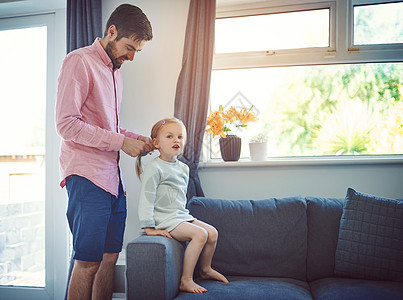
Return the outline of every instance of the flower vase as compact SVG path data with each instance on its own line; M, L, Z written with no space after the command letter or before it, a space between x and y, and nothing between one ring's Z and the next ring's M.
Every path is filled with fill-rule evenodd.
M240 157L241 147L241 138L235 135L227 135L227 137L225 138L220 138L219 141L221 155L224 161L238 161Z

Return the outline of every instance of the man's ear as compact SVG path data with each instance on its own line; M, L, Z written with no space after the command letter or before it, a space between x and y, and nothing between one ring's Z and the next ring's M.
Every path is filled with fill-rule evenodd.
M117 36L117 29L115 25L111 25L108 29L108 37L111 39L115 39Z

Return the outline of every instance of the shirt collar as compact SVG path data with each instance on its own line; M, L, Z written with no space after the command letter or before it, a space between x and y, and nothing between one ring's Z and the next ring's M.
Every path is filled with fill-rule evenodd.
M110 58L103 47L100 42L101 40L98 36L93 43L93 45L95 48L100 57L106 66L113 70L113 64Z

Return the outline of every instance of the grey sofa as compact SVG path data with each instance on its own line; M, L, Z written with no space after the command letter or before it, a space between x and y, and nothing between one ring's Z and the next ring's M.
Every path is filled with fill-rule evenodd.
M176 241L164 237L140 236L128 244L126 252L126 291L127 299L157 300L162 299L288 299L386 299L391 300L403 299L403 236L399 230L403 230L403 201L392 199L392 212L396 213L392 229L392 247L381 251L375 246L365 246L365 254L356 256L357 246L346 244L345 232L349 236L354 236L354 230L350 230L351 210L344 199L295 196L279 199L274 198L261 200L223 200L198 197L191 200L188 205L190 211L195 217L216 227L219 233L217 247L213 260L213 267L227 276L231 283L226 283L197 279L196 281L209 291L203 294L179 293L178 288L185 245ZM364 266L360 264L362 257L367 255L372 260L372 250L377 252L381 260L364 261ZM376 271L379 263L383 265L391 263L386 271ZM384 226L383 222L389 222L387 218L375 222L377 226ZM371 208L371 216L379 214ZM389 228L383 227L385 234L389 234ZM349 189L350 198L354 197L353 192ZM353 226L363 228L368 226L358 226L356 222ZM362 238L364 234L360 232L358 237Z

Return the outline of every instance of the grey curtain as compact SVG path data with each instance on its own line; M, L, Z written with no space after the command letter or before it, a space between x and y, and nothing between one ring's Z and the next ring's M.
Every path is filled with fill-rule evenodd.
M180 159L189 166L190 171L187 198L189 200L194 196L204 196L200 181L198 174L199 160L206 123L209 98L213 51L216 8L216 0L211 0L207 1L203 0L191 0L190 2L186 32L182 66L177 85L174 110L174 115L183 121L187 129L187 142L184 153Z
M90 45L92 44L96 37L102 37L102 0L67 0L67 53L79 48Z

